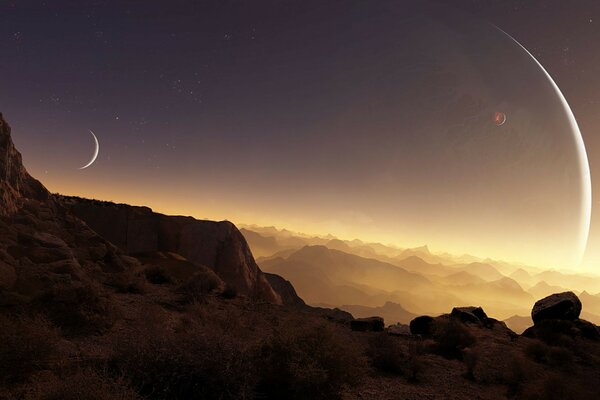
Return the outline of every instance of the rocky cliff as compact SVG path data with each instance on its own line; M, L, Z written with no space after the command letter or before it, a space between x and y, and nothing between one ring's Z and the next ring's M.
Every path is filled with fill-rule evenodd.
M0 212L0 306L19 307L27 303L38 302L42 308L47 305L41 299L51 293L65 289L85 292L87 286L104 283L111 273L123 272L136 263L136 260L126 256L116 247L101 237L57 202L42 184L28 174L21 161L21 156L13 145L10 127L0 114L0 189L1 193Z
M281 305L281 297L271 286L256 264L244 238L234 225L228 222L199 221L189 217L172 217L156 213L146 208L51 195L42 184L28 174L12 141L10 127L0 114L0 292L0 302L14 303L16 298L25 301L56 286L67 287L103 283L111 279L107 274L125 272L138 261L129 255L162 251L180 254L192 263L209 267L227 284L243 294Z
M282 303L281 297L272 287L257 265L243 236L233 224L226 221L218 222L195 219L191 217L169 216L153 212L149 207L140 207L65 196L59 196L59 201L75 215L83 220L95 231L130 255L158 252L166 252L177 253L191 262L209 267L225 282L236 289L238 293L257 297L276 303Z

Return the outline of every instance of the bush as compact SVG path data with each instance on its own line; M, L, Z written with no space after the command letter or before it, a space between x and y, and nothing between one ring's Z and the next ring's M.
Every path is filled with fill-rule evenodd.
M112 379L91 369L83 369L77 371L72 374L60 378L53 376L46 380L37 381L28 389L28 394L24 399L49 400L112 400L116 399L121 400L137 400L142 398L135 391L128 386L126 382L121 379Z
M0 315L0 383L12 383L25 381L33 371L46 369L51 361L58 353L57 347L60 340L60 336L58 330L42 317L28 318L24 317L16 318L8 318Z
M202 269L196 273L177 288L177 292L183 296L184 302L189 303L200 301L203 301L206 295L212 292L220 286L221 281L215 273L208 269Z
M111 274L106 284L114 288L119 293L123 293L142 294L146 292L146 287L147 283L142 280L144 279L129 272L123 272Z
M570 351L561 347L549 346L544 343L538 341L534 341L526 346L525 353L528 357L537 362L546 364L554 367L567 368L574 362L574 356Z
M508 389L507 397L512 397L516 395L522 388L527 379L527 371L528 369L526 365L527 361L520 355L515 353L511 355L510 361L508 367L504 372L503 378L503 382L507 385Z
M221 296L226 299L232 299L236 297L237 297L237 289L234 287L230 285L226 284Z
M534 361L539 363L543 363L547 362L548 352L549 354L550 347L544 343L538 341L534 341L528 344L525 348L525 353L528 357Z
M52 288L38 296L35 301L41 311L45 313L51 321L69 335L83 335L104 332L113 325L117 317L117 308L108 295L100 289L93 286L69 286Z
M400 375L403 373L408 361L401 348L398 338L391 337L391 336L384 332L372 337L369 343L367 354L371 361L373 367L382 372L396 375Z
M165 268L160 266L149 266L144 270L144 274L146 278L150 283L155 284L171 284L175 281L173 279Z
M409 354L407 367L406 372L407 378L412 382L417 382L424 368L423 362L421 358L421 354L423 353L423 345L421 341L417 339L418 340L413 340L409 343L408 354Z
M271 399L325 399L338 398L343 387L356 384L365 371L364 360L356 348L334 331L332 327L324 324L298 328L288 329L277 333L263 345L258 356L260 376L257 391L259 395Z
M435 350L436 353L450 359L454 358L458 359L462 359L462 351L466 348L473 345L477 340L462 323L451 320L449 321L441 321L436 324L434 335L434 339L436 343Z
M463 357L462 357L467 369L465 375L466 378L474 381L475 379L474 371L479 359L479 354L476 350L467 348L463 352Z
M255 380L256 368L252 363L252 351L232 336L204 330L192 329L176 333L156 325L120 338L115 342L116 352L110 363L117 376L123 376L128 380L141 396L150 399L241 399L250 397Z

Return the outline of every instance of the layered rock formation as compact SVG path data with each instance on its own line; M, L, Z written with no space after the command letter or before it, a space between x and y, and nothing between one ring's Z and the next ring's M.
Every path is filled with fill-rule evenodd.
M221 279L240 293L278 304L282 303L281 297L272 287L257 265L243 236L233 224L227 221L215 222L180 216L169 216L154 212L149 208L72 197L60 196L59 201L75 215L84 221L95 231L125 252L133 256L146 253L165 252L176 253L193 263L206 266L213 270Z

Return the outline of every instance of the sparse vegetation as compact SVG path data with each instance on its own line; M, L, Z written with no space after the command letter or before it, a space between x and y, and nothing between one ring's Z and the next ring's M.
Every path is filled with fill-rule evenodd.
M90 285L58 287L49 289L38 296L34 301L38 308L59 328L69 335L84 335L103 332L112 326L117 317L117 307L108 293L104 293L103 289Z
M183 296L183 301L189 303L199 301L203 301L206 295L212 292L220 286L221 281L216 274L207 268L205 268L197 272L177 288L177 292Z
M370 339L367 354L369 357L373 366L378 370L384 373L398 375L404 374L408 359L402 350L399 339L391 336L384 332L382 332L375 335Z
M227 284L225 284L225 287L222 293L221 294L222 297L226 299L232 299L236 297L237 297L237 290L234 286Z
M473 345L476 341L476 339L462 323L452 320L448 321L438 321L436 324L434 334L434 339L436 343L435 350L436 353L450 359L454 358L462 360L463 350Z
M144 270L144 274L146 278L150 283L155 284L169 284L174 283L174 280L168 272L167 269L161 266L149 266Z
M58 353L58 346L60 339L59 331L47 320L43 316L29 317L7 317L0 314L0 382L6 384L24 381L35 371L48 368L49 364Z
M261 372L257 389L259 394L270 399L329 399L339 397L340 392L343 387L357 384L365 372L365 361L357 349L343 338L328 324L322 323L317 325L298 327L289 327L278 331L265 343L261 347L258 357Z

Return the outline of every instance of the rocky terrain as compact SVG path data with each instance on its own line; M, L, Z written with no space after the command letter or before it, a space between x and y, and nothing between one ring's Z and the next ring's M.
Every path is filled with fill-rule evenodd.
M27 173L12 142L10 126L0 117L0 320L0 399L337 399L503 399L595 399L599 397L600 334L597 326L581 318L594 298L563 291L536 301L531 310L532 325L520 336L478 307L452 307L447 296L444 311L438 316L416 315L391 302L382 307L347 307L364 318L356 319L344 310L307 306L297 293L293 281L260 270L242 233L230 222L201 221L188 217L162 215L147 208L51 194ZM331 279L342 280L345 266L350 266L348 277L358 281L366 267L376 265L365 280L387 279L391 289L428 289L436 282L407 268L401 269L386 261L373 262L315 243L300 253L271 261L280 268L294 266L314 273L313 283L336 289ZM407 323L388 326L382 315L370 317L369 313L403 313ZM484 265L474 272L490 279L496 275ZM317 267L325 257L331 265L324 277ZM361 245L361 255L370 252Z

